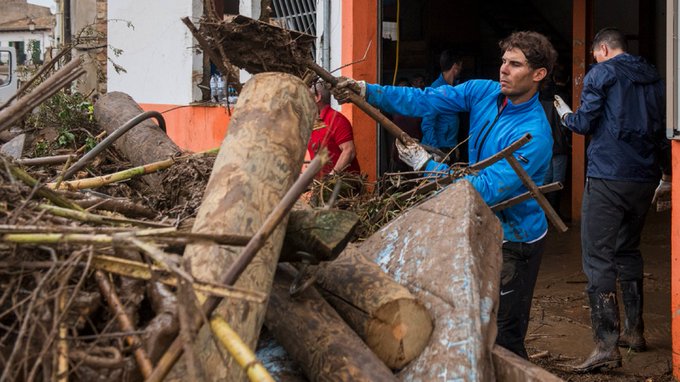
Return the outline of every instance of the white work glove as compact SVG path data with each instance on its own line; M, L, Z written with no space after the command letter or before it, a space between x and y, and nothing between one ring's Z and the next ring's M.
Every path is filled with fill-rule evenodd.
M554 106L560 118L564 125L564 116L567 114L573 113L573 111L559 95L555 95L554 98Z
M337 84L331 91L333 95L340 104L350 102L349 97L350 92L357 94L363 98L365 98L366 92L366 81L356 81L350 78L344 77L340 77Z
M665 180L663 177L660 182L655 191L654 196L652 202L652 206L656 206L656 211L662 211L668 209L668 207L671 197L672 184L670 180Z
M404 144L398 139L396 139L395 142L398 153L399 158L404 162L410 166L416 171L421 170L432 157L420 144L414 142L410 143Z

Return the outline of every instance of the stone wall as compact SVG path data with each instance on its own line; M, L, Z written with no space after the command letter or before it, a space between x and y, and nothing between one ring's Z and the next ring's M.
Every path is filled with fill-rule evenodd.
M71 18L72 42L74 46L74 56L88 55L87 68L87 74L81 79L77 89L84 94L102 95L107 92L106 84L108 43L107 34L107 0L86 0L71 3Z

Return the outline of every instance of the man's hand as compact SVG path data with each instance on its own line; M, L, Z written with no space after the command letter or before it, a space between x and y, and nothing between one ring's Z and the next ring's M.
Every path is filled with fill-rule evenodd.
M670 201L671 197L672 184L670 179L665 174L661 180L655 191L654 196L652 202L652 206L656 206L657 211L662 211L667 208L659 208L660 204L656 203L666 202Z
M432 157L420 144L414 142L412 143L403 144L398 138L395 142L398 153L399 158L404 162L410 166L416 171L421 170Z
M561 121L564 122L564 116L567 114L573 113L573 111L559 95L555 95L554 106L556 110L557 111Z
M340 77L337 85L331 91L333 95L340 104L343 104L349 102L350 92L357 94L363 98L365 98L366 90L366 85L365 81L356 81L350 78L344 77Z

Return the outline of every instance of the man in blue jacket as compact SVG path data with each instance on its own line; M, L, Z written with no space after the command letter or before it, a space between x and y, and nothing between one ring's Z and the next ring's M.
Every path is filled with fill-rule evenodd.
M424 117L432 113L445 114L470 112L470 131L469 156L471 164L491 157L528 133L534 138L513 154L537 185L541 185L546 173L552 150L551 130L538 97L539 86L553 68L557 54L546 37L536 32L516 32L499 43L503 55L500 70L500 82L485 80L472 80L457 86L420 89L374 85L348 79L339 84L335 96L342 101L348 88L366 97L369 103L390 113ZM498 328L497 343L522 357L527 358L524 340L528 325L532 296L544 246L544 238L547 232L547 220L537 202L531 199L497 213L504 231L503 260L499 309L497 318ZM508 162L503 160L465 178L472 184L489 206L527 192L527 190ZM446 166L432 160L430 155L418 144L404 145L398 144L400 158L417 170L436 171L447 170Z
M433 114L423 118L421 125L421 129L423 136L421 143L427 145L437 148L448 155L457 144L460 120L457 113L446 113L444 114ZM462 57L451 50L444 50L440 56L440 65L441 73L437 79L429 86L432 88L437 88L441 86L456 84L456 80L462 69ZM453 153L449 156L455 159Z
M643 59L626 53L626 37L617 29L607 28L598 32L593 41L592 52L597 62L585 76L579 109L574 114L561 98L556 97L555 106L565 126L576 133L589 136L587 178L583 198L581 232L583 269L588 279L588 290L595 349L586 361L574 369L580 373L621 366L621 357L617 344L638 351L645 351L646 344L643 335L642 305L643 301L643 262L639 248L641 234L646 214L654 198L670 191L670 174L670 162L670 146L665 136L665 117L664 86L656 70ZM616 295L617 275L620 283L625 310L625 326L622 334L619 338L619 313Z

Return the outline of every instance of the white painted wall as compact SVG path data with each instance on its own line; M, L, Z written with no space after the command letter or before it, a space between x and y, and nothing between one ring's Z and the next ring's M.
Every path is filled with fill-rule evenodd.
M15 41L23 41L27 60L30 60L31 56L29 42L32 40L40 41L41 53L41 59L44 59L44 56L46 49L54 45L50 31L18 31L14 32L0 32L0 46L9 47L9 43Z
M342 66L342 5L340 1L331 1L330 40L330 70L334 71ZM317 1L317 12L316 16L317 35L317 39L316 43L317 47L316 62L322 67L322 44L321 39L324 32L323 7L325 2L321 1ZM340 110L340 106L333 97L331 105L335 110ZM332 73L334 76L341 76L341 69Z
M127 71L117 74L112 64L108 63L108 91L120 91L128 94L139 103L186 105L199 98L200 91L196 86L202 72L202 57L194 52L193 46L196 45L191 34L185 25L181 22L181 18L188 16L196 23L202 14L202 4L200 0L117 0L108 2L108 43L113 49L123 49L122 55L115 57L110 49L108 57ZM128 27L127 22L131 23L133 27Z

